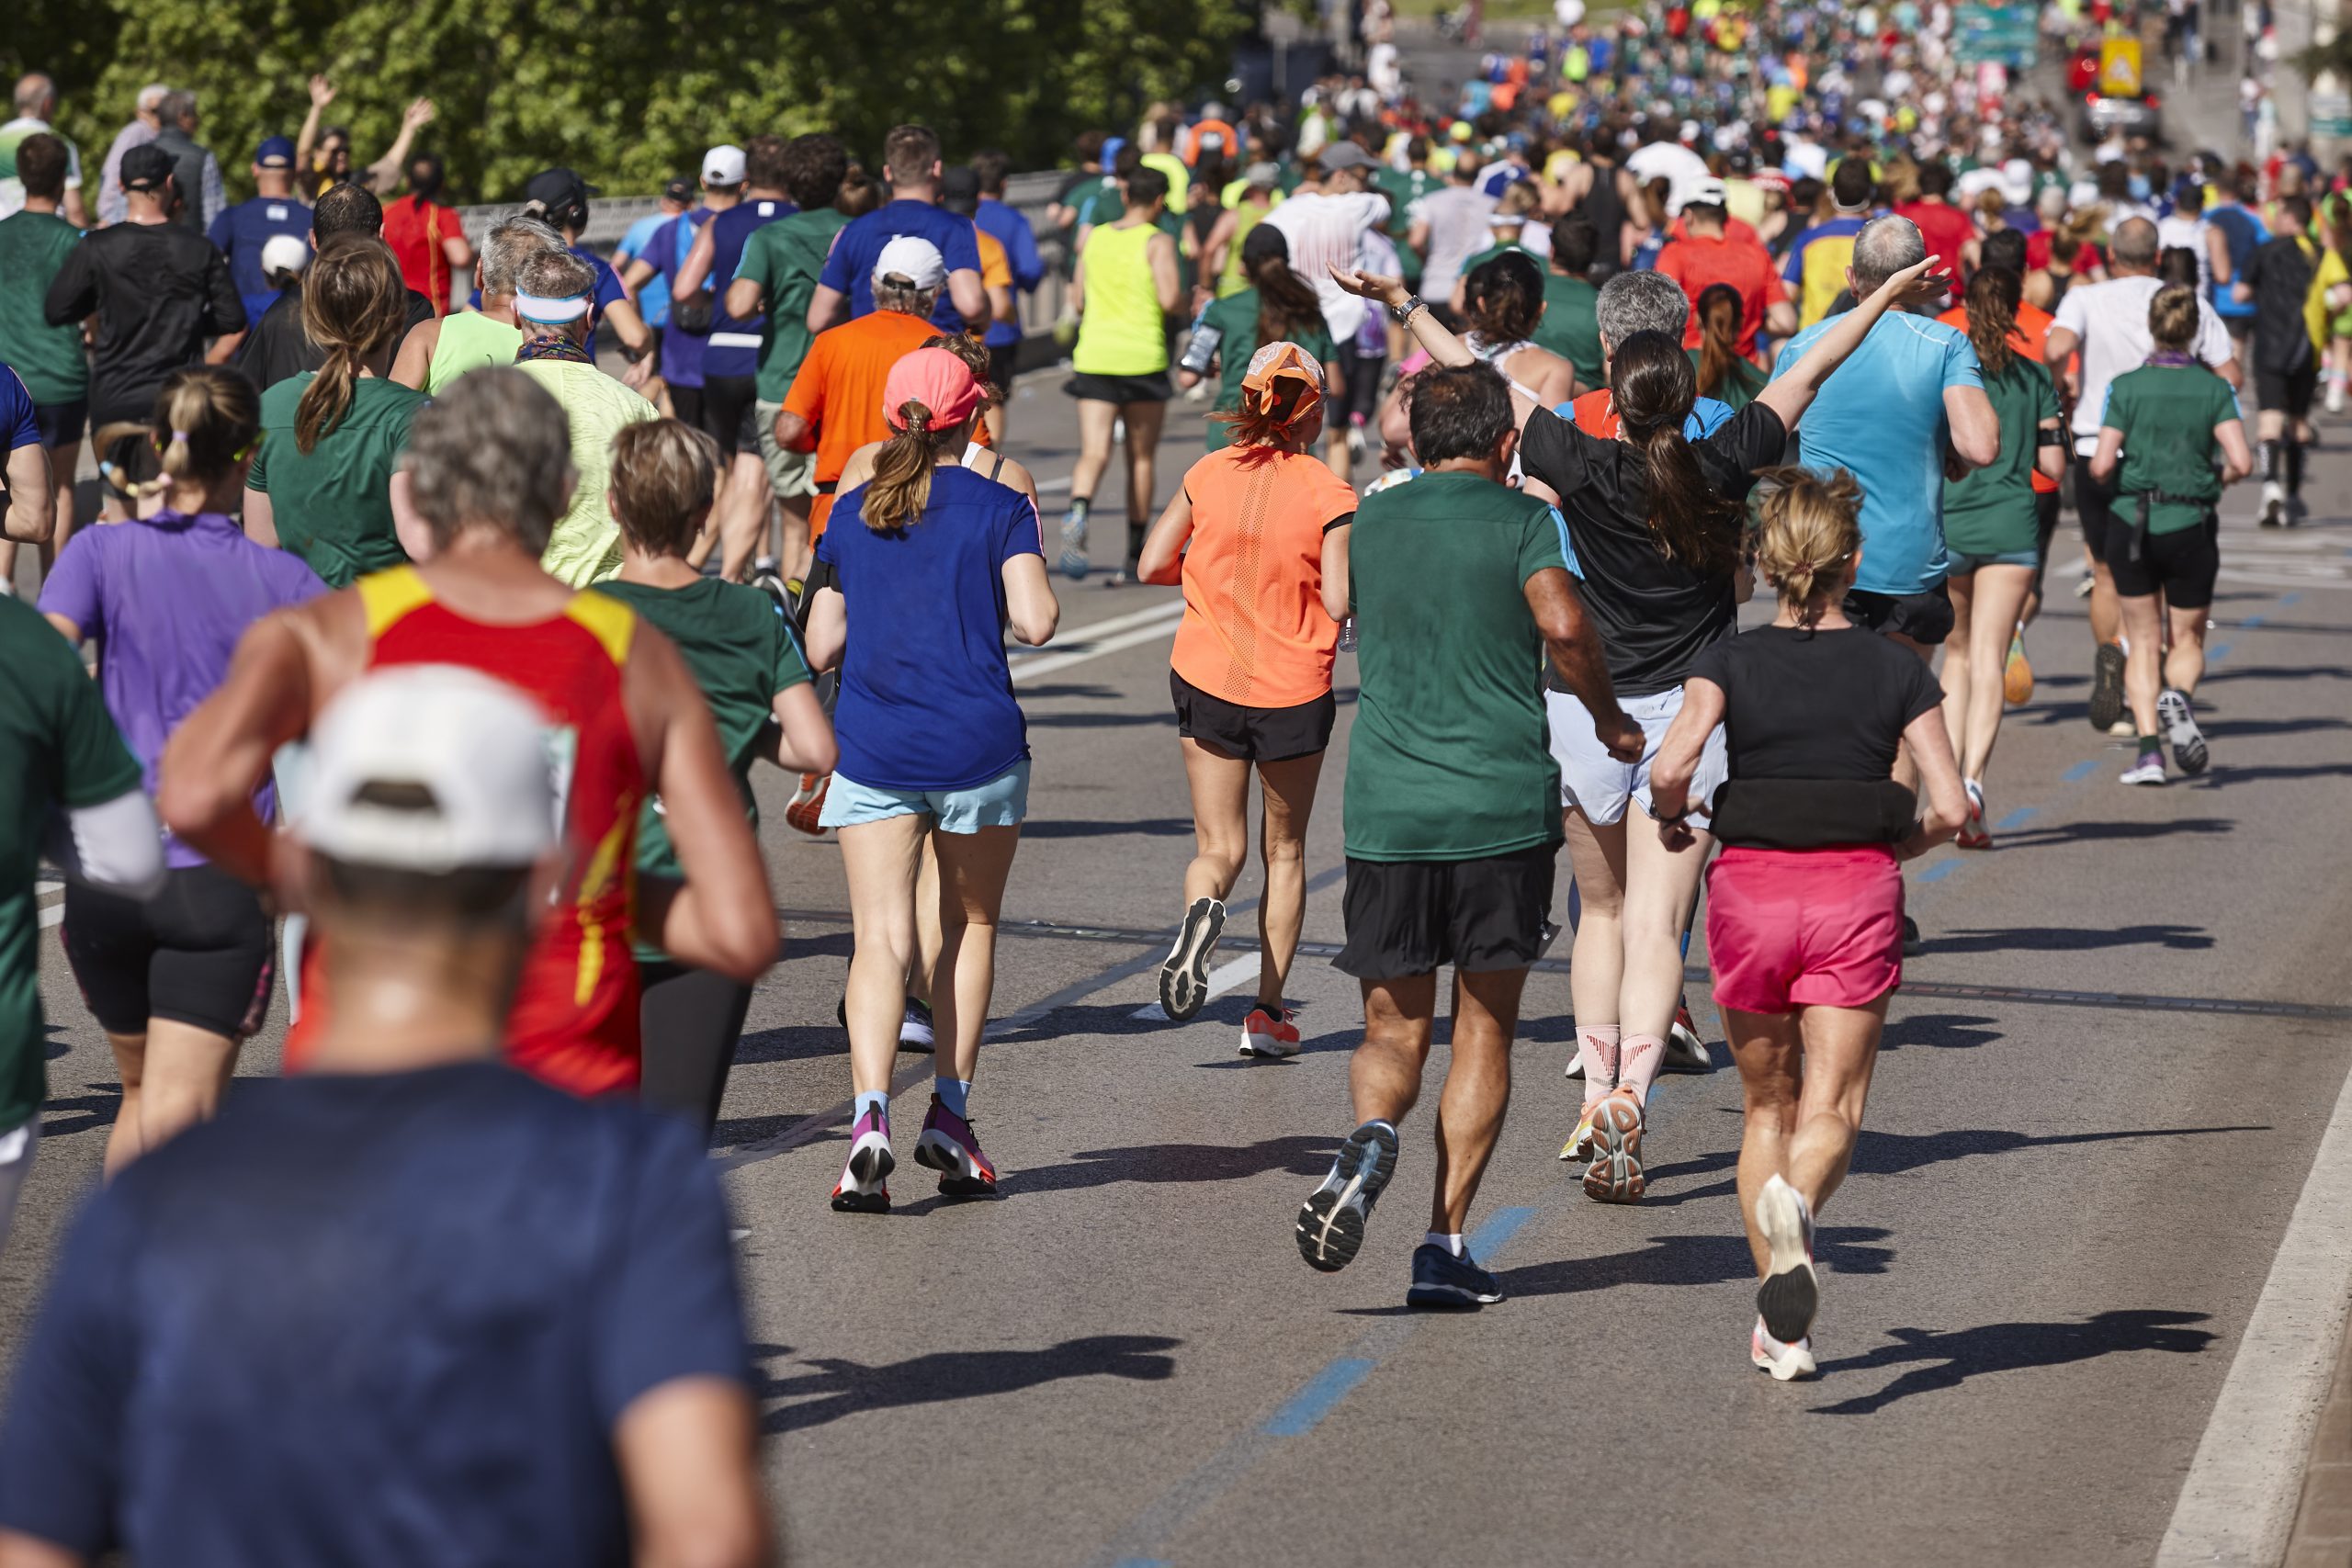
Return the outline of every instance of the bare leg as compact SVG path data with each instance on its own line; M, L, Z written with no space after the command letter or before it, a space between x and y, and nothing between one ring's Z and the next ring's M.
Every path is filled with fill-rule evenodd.
M1766 1274L1770 1251L1754 1214L1758 1196L1772 1176L1788 1177L1789 1145L1796 1130L1804 1067L1796 1014L1751 1013L1725 1008L1723 1012L1734 1062L1741 1077L1744 1106L1743 1135L1737 1164L1736 1190L1747 1240L1758 1277Z
M1788 1146L1786 1178L1816 1215L1842 1181L1858 1135L1886 1014L1887 998L1883 997L1865 1008L1805 1007L1798 1014L1804 1043L1804 1068L1794 1134Z
M1964 754L1969 737L1972 705L1971 660L1973 650L1971 642L1974 617L1975 573L1954 573L1946 580L1954 613L1954 625L1943 646L1944 657L1940 671L1944 718L1955 755Z
M104 1172L110 1178L146 1151L141 1120L146 1049L146 1034L127 1035L109 1032L107 1037L117 1063L122 1094L104 1152Z
M809 537L811 496L797 496L778 500L779 529L778 558L782 573L790 578L805 580L812 563L812 548Z
M1303 924L1305 897L1304 840L1312 810L1323 754L1319 752L1258 766L1263 798L1261 847L1266 882L1261 909L1261 968L1256 1001L1277 1019L1281 1016L1285 981L1291 969Z
M992 995L997 925L1004 889L1020 836L1019 825L984 828L971 833L933 832L941 889L942 937L933 1002L939 1067L952 1069L952 1077L967 1082L973 1077Z
M915 891L916 955L906 978L906 996L930 1005L942 946L943 908L934 831L923 836Z
M1953 737L1965 778L1983 780L1996 743L2005 706L2004 672L2007 643L2032 581L2032 568L1993 564L1978 569L1973 592L1974 621L1970 629L1966 717ZM1951 647L1948 643L1944 689L1951 692Z
M1127 491L1125 503L1129 535L1125 548L1125 563L1132 570L1139 555L1142 540L1155 514L1153 505L1156 485L1156 454L1161 436L1166 403L1156 400L1122 405L1126 426Z
M2101 645L2112 644L2118 641L2122 630L2119 599L2115 591L2112 574L2104 563L2093 561L2092 568L2093 591L2088 603L2088 615L2095 642Z
M235 1064L240 1043L234 1039L175 1021L152 1019L145 1039L142 1091L140 1098L140 1153L151 1152L187 1127L215 1116Z
M718 504L722 547L722 574L730 581L745 581L769 534L768 516L772 495L765 468L756 451L739 452L725 477Z
M2125 670L2125 688L2131 712L2140 736L2158 734L2156 705L2163 658L2160 643L2162 630L2157 601L2154 595L2134 595L2119 600L2122 628L2129 640Z
M2193 695L2204 671L2206 626L2209 615L2209 607L2188 610L2174 607L2167 610L2172 636L2171 647L2164 660L2164 685Z
M1187 907L1199 898L1227 899L1249 855L1247 798L1250 770L1249 761L1219 753L1187 737L1180 739L1193 804L1197 850L1183 876L1183 901Z
M1682 984L1681 937L1684 920L1713 844L1712 834L1694 830L1690 843L1669 851L1652 823L1633 822L1629 815L1623 840L1626 876L1621 920L1623 953L1617 1016L1626 1043L1642 1036L1663 1041L1675 1016ZM1645 1098L1649 1080L1640 1077L1644 1065L1654 1077L1659 1057L1653 1055L1645 1065L1635 1063L1630 1045L1625 1054L1626 1080Z
M1626 877L1626 826L1623 822L1604 826L1592 824L1579 807L1566 812L1566 839L1581 908L1571 953L1571 996L1576 1022L1581 1029L1619 1023L1624 955L1623 909Z
M1442 1234L1460 1234L1503 1123L1510 1088L1510 1054L1527 970L1516 969L1456 975L1451 1060L1441 1097L1436 1134L1437 1168L1430 1228Z
M921 847L932 823L930 818L909 815L844 827L837 830L852 908L854 944L846 995L853 1089L855 1093L888 1093L896 1058L899 1028L903 1017L905 976L917 951L914 889L921 874Z
M1430 1050L1434 1017L1435 976L1433 973L1388 980L1361 982L1365 1010L1365 1037L1351 1059L1350 1086L1357 1123L1378 1120L1399 1123L1418 1100L1421 1074Z
M1119 404L1084 398L1077 400L1080 450L1074 465L1070 494L1074 500L1091 500L1109 464L1114 428L1120 413Z

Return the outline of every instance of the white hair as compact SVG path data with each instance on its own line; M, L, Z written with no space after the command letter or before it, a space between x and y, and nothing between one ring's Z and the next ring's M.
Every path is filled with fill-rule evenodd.
M141 113L153 113L157 111L163 99L172 89L165 84L157 83L142 87L138 94L135 101L137 110Z

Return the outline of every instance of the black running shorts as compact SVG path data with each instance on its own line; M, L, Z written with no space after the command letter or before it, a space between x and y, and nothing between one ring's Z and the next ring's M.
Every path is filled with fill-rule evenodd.
M62 933L63 949L90 1011L109 1034L143 1034L151 1019L167 1020L237 1040L258 1032L266 1012L275 964L273 923L254 889L214 866L172 868L158 897L145 903L71 882L67 885Z
M1950 635L1956 621L1946 583L1939 581L1932 589L1918 594L1896 595L1853 589L1848 591L1843 605L1844 613L1855 625L1876 632L1903 636L1918 644L1931 648L1943 642Z
M1528 968L1540 954L1552 897L1557 845L1543 845L1504 855L1457 862L1377 862L1348 858L1343 908L1346 944L1333 962L1340 971L1364 980L1389 980L1432 973L1447 964L1466 974Z
M2256 373L2256 401L2260 412L2281 412L2291 421L2306 419L2312 408L2318 383L2319 368L2315 359L2294 371L2279 372L2257 369Z
M2094 561L2105 564L2107 535L2112 525L2116 475L2110 474L2104 484L2091 478L2088 457L2074 455L2069 466L2074 486L2074 500L2084 540Z
M1119 376L1076 372L1065 384L1065 391L1075 400L1101 401L1121 405L1170 400L1174 392L1166 370L1144 374Z
M2219 566L2217 522L2143 537L2137 561L2132 560L2120 529L2111 536L2117 545L2108 563L2119 596L2134 597L2153 595L2161 591L2171 608L2186 610L2207 608L2212 602Z
M1330 692L1307 704L1280 708L1250 707L1231 704L1194 687L1171 670L1170 687L1180 734L1227 757L1261 762L1282 761L1326 750L1336 719L1336 699Z
M707 378L704 389L703 429L719 445L722 461L729 464L740 450L757 451L757 430L753 412L756 396L756 378L752 376Z

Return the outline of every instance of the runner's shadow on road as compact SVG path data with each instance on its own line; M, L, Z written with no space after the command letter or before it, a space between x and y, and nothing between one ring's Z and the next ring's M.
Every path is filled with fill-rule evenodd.
M2208 739L2296 734L2324 730L2344 730L2352 728L2352 721L2332 716L2301 718L2218 720L2201 727Z
M1878 1052L1881 1055L1910 1045L1943 1049L1977 1048L2007 1038L1999 1029L1988 1027L1997 1021L1989 1016L1925 1013L1888 1019L1884 1026Z
M1498 1276L1507 1299L1577 1294L1630 1285L1703 1285L1751 1279L1755 1269L1745 1240L1736 1234L1657 1236L1642 1249L1594 1258L1557 1259L1499 1271ZM1895 1254L1891 1247L1868 1246L1891 1235L1883 1228L1825 1226L1815 1232L1815 1259L1823 1266L1843 1274L1883 1274ZM1343 1309L1350 1315L1387 1316L1412 1314L1417 1309L1397 1307Z
M2083 1322L2007 1323L1944 1332L1910 1328L1892 1330L1894 1341L1864 1355L1824 1360L1818 1367L1822 1377L1902 1366L1912 1368L1876 1392L1811 1408L1814 1414L1871 1415L1905 1398L1956 1387L1970 1378L2000 1372L2061 1366L2118 1353L2146 1351L2184 1354L2203 1352L2217 1336L2209 1331L2181 1326L2209 1320L2204 1313L2155 1310L2121 1310L2100 1313Z
M2205 817L2185 817L2155 821L2076 821L2038 829L2018 829L2003 833L1997 841L2004 850L2035 845L2046 846L2075 842L2135 841L2183 835L2211 835L2232 832L2237 824L2229 819ZM2241 776L2256 770L2244 770Z
M1152 712L1098 710L1040 713L1024 709L1025 723L1031 728L1114 728L1174 727L1177 719L1172 712Z
M2318 664L2299 666L2258 666L2233 664L2224 670L2210 671L2200 678L2199 688L2219 682L2255 680L2267 681L2329 680L2352 682L2352 666Z
M1065 1163L1003 1173L999 1190L1006 1196L1086 1190L1129 1182L1154 1184L1234 1181L1278 1172L1299 1177L1320 1177L1328 1171L1340 1141L1335 1136L1292 1134L1245 1145L1169 1144L1077 1152ZM918 1213L922 1205L909 1205L906 1213Z
M2219 765L2199 779L2189 782L2189 788L2209 789L2265 780L2352 777L2352 765L2337 764L2272 765L2244 767Z
M2083 952L2137 946L2156 946L2174 951L2201 951L2212 948L2216 942L2203 928L2172 924L2143 924L2105 931L2076 927L1972 928L1929 938L1920 945L1920 956L1971 954L2014 951Z
M45 1115L40 1133L45 1140L66 1136L97 1128L110 1127L119 1112L122 1098L118 1084L89 1086L99 1091L89 1095L49 1098L41 1106Z
M1023 840L1057 840L1132 836L1166 837L1189 836L1195 830L1193 820L1169 818L1104 821L1027 821L1021 826Z
M871 1366L836 1358L811 1358L762 1379L754 1393L762 1400L799 1400L765 1412L761 1429L768 1435L802 1431L864 1411L927 1404L1003 1394L1075 1378L1113 1377L1142 1382L1164 1381L1173 1375L1175 1360L1166 1353L1183 1342L1170 1337L1129 1335L1086 1337L1036 1350L938 1351L897 1362ZM786 1346L754 1346L754 1358L763 1361L790 1353Z

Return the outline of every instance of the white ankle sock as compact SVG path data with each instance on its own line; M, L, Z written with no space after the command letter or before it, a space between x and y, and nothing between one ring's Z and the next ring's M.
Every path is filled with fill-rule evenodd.
M1465 1256L1466 1248L1463 1236L1458 1233L1440 1233L1431 1231L1425 1234L1425 1244L1444 1247L1453 1257L1459 1258Z

